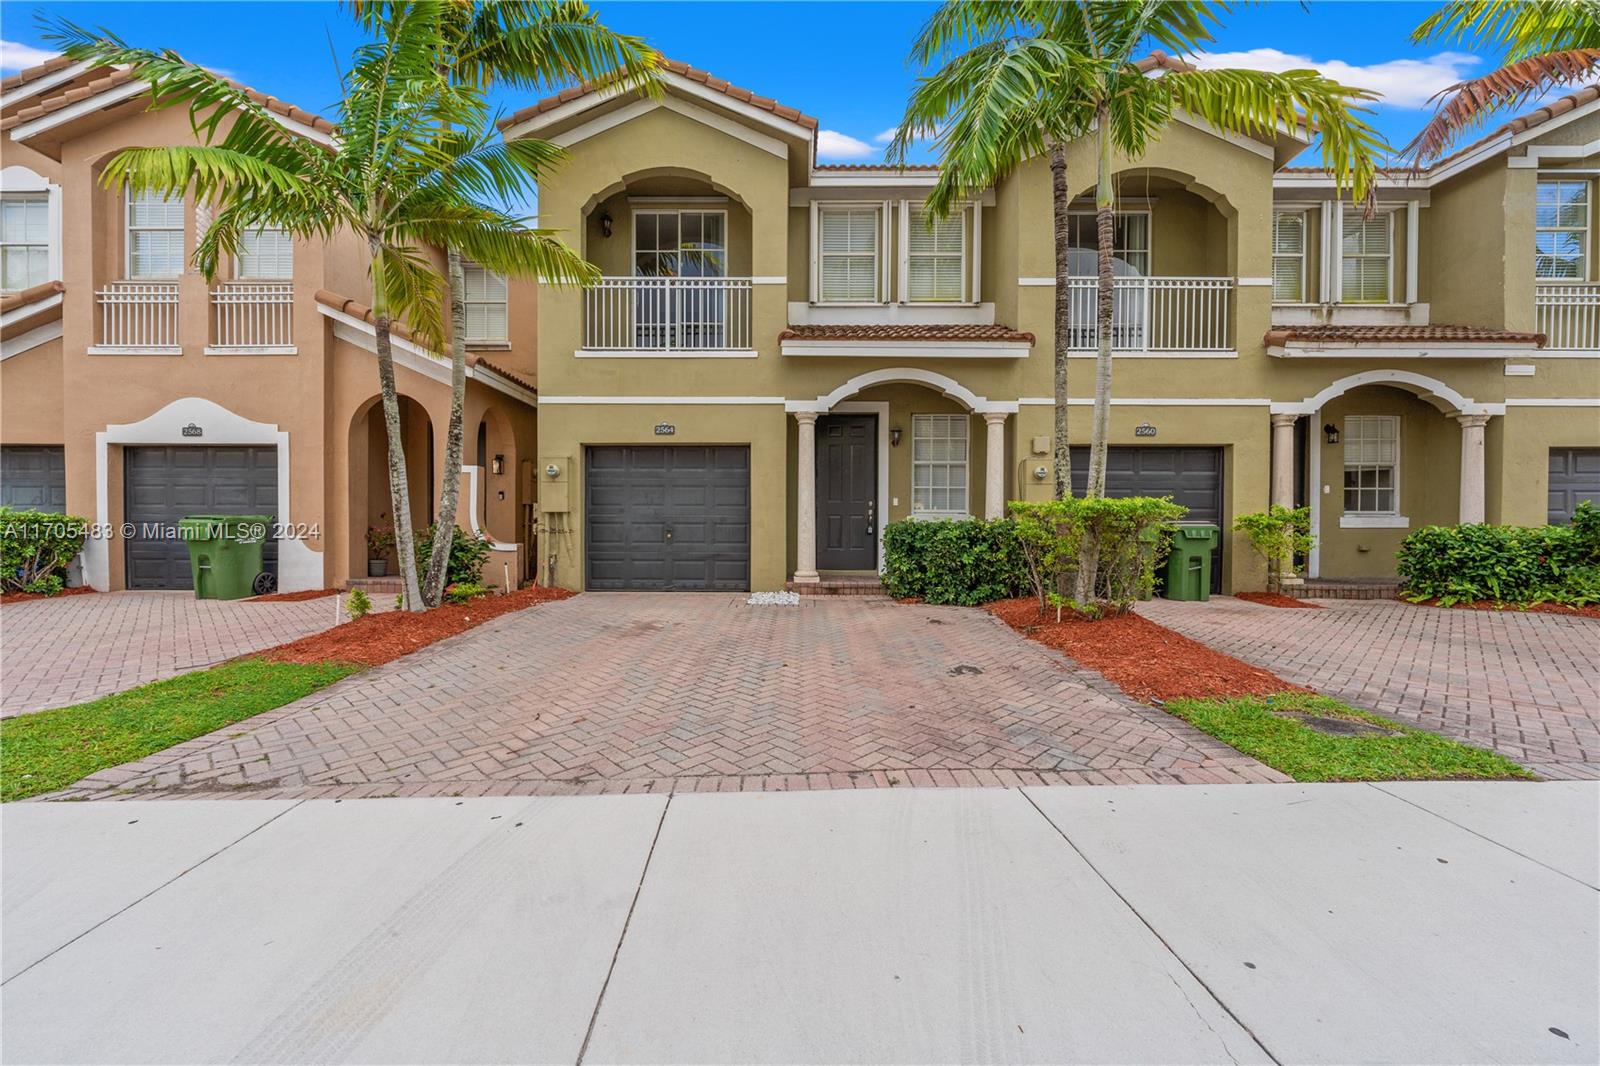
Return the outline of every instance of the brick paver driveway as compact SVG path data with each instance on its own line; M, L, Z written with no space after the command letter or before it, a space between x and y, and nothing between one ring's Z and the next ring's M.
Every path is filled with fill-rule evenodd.
M923 785L1285 780L1279 774L1152 708L1128 701L1100 679L979 611L859 600L809 600L799 607L750 607L727 595L591 594L518 612L264 715L133 764L101 772L59 796L239 793L254 795L494 794L587 791L734 790Z
M1362 707L1495 750L1549 777L1600 779L1600 623L1588 619L1537 613L1437 609L1394 602L1323 601L1324 610L1276 609L1224 597L1200 604L1159 601L1139 605L1139 613L1232 655L1272 671L1286 679Z
M0 607L0 717L80 702L188 671L317 632L334 624L332 597L297 602L197 601L190 592L129 591L17 602Z

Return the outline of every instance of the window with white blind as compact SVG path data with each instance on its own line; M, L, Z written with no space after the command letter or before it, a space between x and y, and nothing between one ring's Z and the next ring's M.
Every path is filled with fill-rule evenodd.
M959 209L946 218L933 218L930 229L928 215L922 208L913 208L908 213L907 254L907 297L910 302L961 302L965 297L964 270L965 212Z
M0 197L0 289L10 292L20 291L52 280L49 276L49 207L47 193L8 193Z
M158 278L174 278L182 273L184 261L184 204L182 196L167 198L150 191L135 194L130 190L127 200L126 255L127 277L131 279Z
M1394 515L1398 513L1399 416L1347 416L1344 421L1344 512L1348 515Z
M1272 237L1272 298L1275 303L1301 303L1305 301L1306 249L1306 211L1281 211L1274 213Z
M507 282L504 276L473 263L464 263L464 298L466 322L465 340L469 343L503 343L509 340L508 323L508 295Z
M1359 211L1350 210L1343 214L1341 250L1342 276L1342 303L1392 303L1391 287L1393 268L1392 212L1383 212L1366 219Z
M880 301L881 209L869 206L818 208L818 261L817 302L869 303Z
M291 235L280 229L264 227L241 235L239 252L236 264L236 277L241 280L287 280L293 278L293 243Z
M1582 281L1588 278L1587 256L1590 221L1590 184L1586 179L1540 181L1537 186L1536 207L1536 277L1540 279Z
M912 514L919 517L966 515L968 511L968 433L970 421L966 414L918 414L913 416L913 473Z

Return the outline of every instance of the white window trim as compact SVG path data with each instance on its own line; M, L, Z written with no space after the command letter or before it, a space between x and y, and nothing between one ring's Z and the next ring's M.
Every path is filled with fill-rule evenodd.
M931 300L919 301L911 299L909 278L911 258L909 240L913 211L920 208L921 201L901 200L898 206L900 233L898 261L899 273L896 302L907 306L924 308L976 306L979 297L981 276L978 263L982 252L976 241L981 232L981 206L973 202L963 202L952 206L952 217L961 219L962 294L959 300ZM972 216L972 225L968 224L968 212Z
M58 204L56 196L47 188L23 190L0 189L0 200L8 198L33 200L44 204L46 233L43 244L22 241L6 243L5 247L18 247L25 248L44 247L46 254L45 277L19 289L2 289L6 292L17 292L60 278L57 240Z
M1149 267L1143 276L1154 276L1155 258L1153 212L1149 207L1133 207L1123 208L1119 207L1114 210L1115 215L1120 216L1140 214L1146 217L1145 230L1147 243L1145 253L1149 262ZM1068 210L1069 219L1073 216L1084 216L1095 218L1098 214L1098 210L1093 208L1076 208ZM1095 275L1074 275L1092 277Z
M1545 285L1571 284L1575 285L1588 284L1594 275L1593 261L1593 202L1595 190L1592 180L1587 177L1564 177L1540 174L1536 181L1535 214L1536 259L1534 276L1536 284ZM1537 223L1537 185L1570 183L1586 185L1585 212L1583 230L1583 276L1579 278L1539 277L1537 273L1537 237L1540 232L1570 231L1573 227L1540 227Z
M183 205L183 220L178 229L182 237L184 249L180 254L179 272L169 275L149 275L137 277L132 272L133 245L132 236L135 228L132 224L131 211L134 199L132 186L126 186L123 209L123 236L124 254L123 279L133 281L171 281L181 277L183 264L187 259L187 204L180 196L179 203ZM137 227L142 230L158 230L170 233L171 227Z
M1298 257L1300 261L1300 290L1298 300L1280 300L1274 292L1270 302L1282 306L1292 306L1307 304L1308 280L1309 212L1305 207L1274 209L1272 232L1270 236L1273 246L1271 257L1275 264L1276 260L1295 258L1290 254L1276 252L1276 235L1277 221L1280 216L1299 215L1301 228L1301 251ZM1271 279L1275 283L1275 269Z
M631 260L629 266L630 275L636 267L638 255L640 251L638 244L639 228L637 224L638 217L643 214L660 215L670 214L678 216L678 252L682 252L682 218L683 214L714 215L720 216L723 238L724 278L730 276L731 243L728 225L728 210L722 209L697 207L683 208L643 207L632 210L631 226L632 236Z
M1341 528L1409 528L1409 518L1401 513L1402 495L1402 482L1401 475L1403 422L1399 415L1345 415L1342 428L1344 432L1343 441L1348 444L1350 419L1383 419L1392 422L1395 428L1395 446L1393 468L1393 489L1394 509L1390 511L1350 511L1344 507L1343 471L1347 468L1340 453L1340 480Z
M510 333L509 311L510 297L508 280L503 275L499 275L506 284L506 295L504 299L495 301L485 300L472 300L468 298L466 292L462 293L464 311L472 305L501 305L505 307L506 329L504 337L478 338L468 333L465 338L465 342L468 346L479 347L495 346L509 349ZM463 260L463 279L468 269L478 269L490 274L498 273L475 263Z
M911 441L912 448L911 497L910 517L915 520L958 520L971 518L971 461L972 445L971 418L969 412L927 412L913 414ZM965 453L961 461L961 467L963 472L962 495L965 507L959 510L940 510L920 509L916 508L916 471L919 463L915 458L916 427L920 421L928 418L958 418L966 429L966 435L964 439ZM949 466L954 465L951 461L938 461L938 465ZM919 465L932 464L936 461L928 460Z
M48 181L46 177L18 164L10 164L0 168L0 191L21 193L46 193L49 205L49 270L52 281L63 279L62 258L62 188L59 184Z
M889 302L890 287L888 250L890 238L890 214L893 204L889 201L813 201L811 205L810 247L811 255L811 270L810 303L815 306L834 307L877 307ZM874 256L878 278L876 298L869 301L831 301L822 299L821 215L827 211L836 209L845 210L871 209L878 212L879 222Z
M1388 231L1388 253L1383 257L1387 262L1387 298L1380 302L1345 300L1343 265L1347 257L1343 249L1343 225L1345 216L1342 209L1337 220L1336 249L1335 258L1338 268L1332 284L1336 287L1337 303L1353 307L1388 307L1403 306L1395 301L1396 280L1395 275L1394 218L1396 208L1392 206L1379 207L1375 211L1384 216ZM1381 257L1373 255L1348 256L1352 259L1376 259Z
M290 235L291 245L291 268L289 274L281 276L272 276L246 277L243 273L243 260L241 256L235 254L233 264L233 279L238 281L259 282L293 281L293 262L294 258L293 243L293 237ZM287 233L281 227L271 226L258 227L258 232L273 231L281 233Z

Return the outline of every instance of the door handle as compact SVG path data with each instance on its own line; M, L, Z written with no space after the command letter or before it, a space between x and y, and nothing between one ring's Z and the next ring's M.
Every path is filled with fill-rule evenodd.
M673 540L673 531L671 527L664 527L663 534L663 542L669 542Z

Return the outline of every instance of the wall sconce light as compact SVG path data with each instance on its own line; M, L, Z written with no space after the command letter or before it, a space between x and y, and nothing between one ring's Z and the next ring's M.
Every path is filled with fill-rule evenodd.
M495 454L491 461L491 470L494 475L501 475L504 473L504 456L501 454Z
M1340 440L1340 436L1338 428L1333 423L1327 423L1323 428L1327 443L1330 445L1337 445Z
M897 447L900 443L902 437L903 431L900 427L892 427L889 432L891 447Z
M611 238L613 231L613 220L608 211L603 211L599 218L599 224L603 238Z

